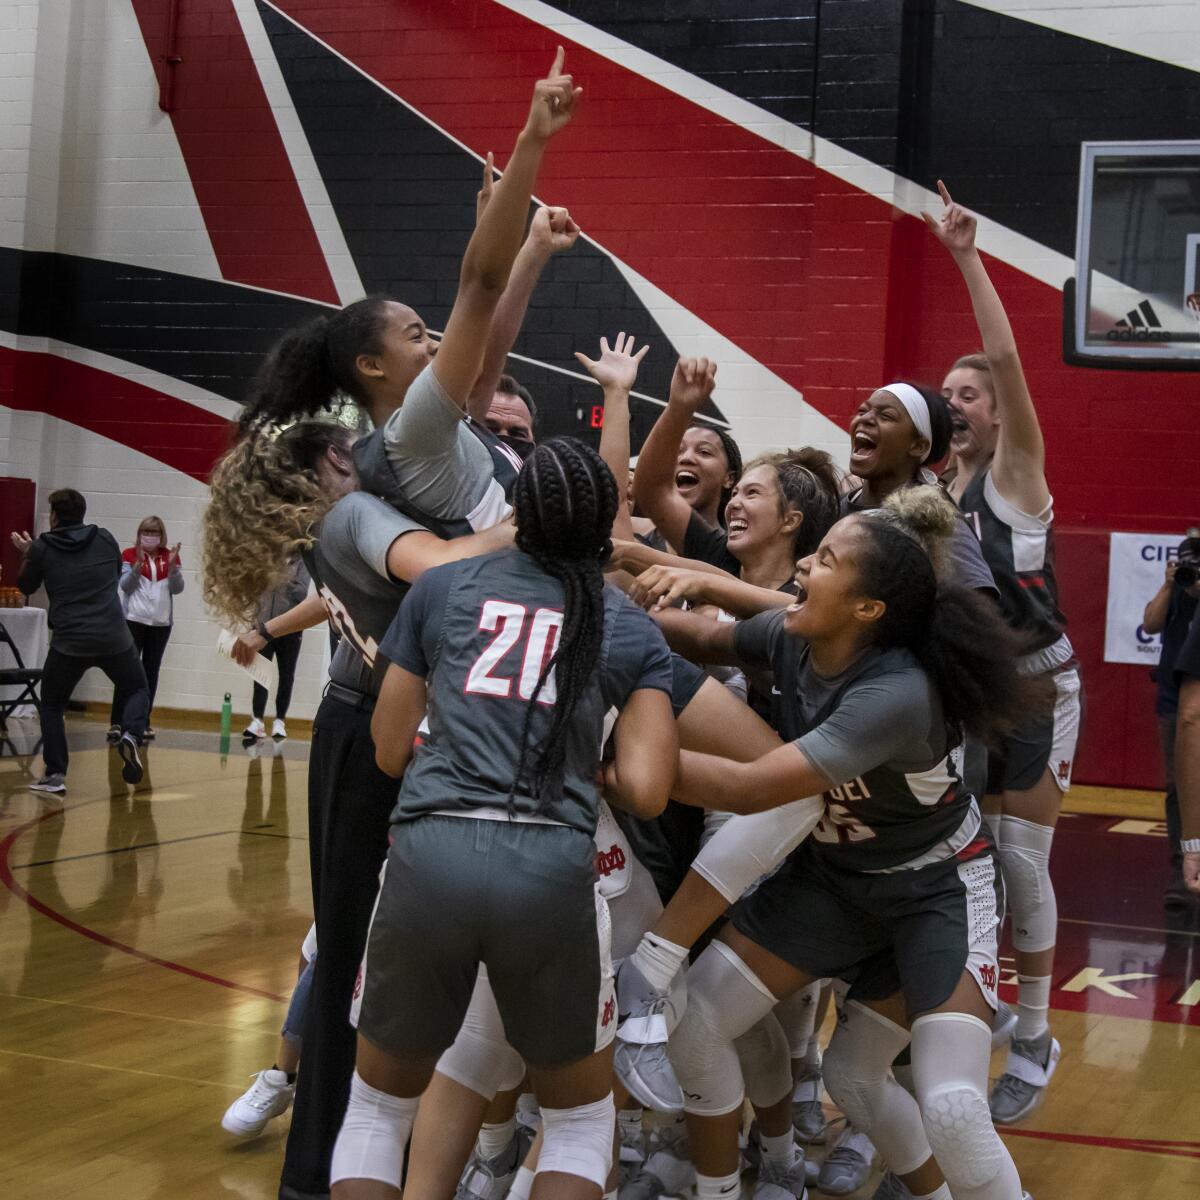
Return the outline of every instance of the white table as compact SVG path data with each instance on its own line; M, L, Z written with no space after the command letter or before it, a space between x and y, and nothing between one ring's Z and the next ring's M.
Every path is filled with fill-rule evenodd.
M16 644L24 667L38 670L44 666L49 642L49 635L46 609L27 606L23 608L0 608L0 621ZM12 668L17 665L7 644L0 643L0 668ZM33 705L26 704L13 709L12 717L31 717L37 715ZM0 688L0 697L14 698L21 693L18 684Z

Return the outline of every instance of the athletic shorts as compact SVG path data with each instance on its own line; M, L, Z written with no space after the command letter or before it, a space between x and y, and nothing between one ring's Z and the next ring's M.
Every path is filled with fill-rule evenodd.
M841 978L849 983L848 999L878 1001L902 992L910 1018L939 1007L951 996L965 969L975 978L986 1000L995 1009L998 966L998 932L1003 912L1002 884L994 846L984 826L979 836L956 857L913 870L867 873L842 868L809 841L801 845L778 871L735 907L731 919L736 929L767 950L815 978Z
M988 754L987 791L990 795L1005 791L1025 791L1035 787L1049 766L1060 790L1065 793L1069 789L1073 762L1081 724L1081 682L1077 667L1067 666L1053 674L1056 694L1052 713L1022 727L1003 741L999 749Z
M509 1044L532 1066L560 1066L586 1057L611 1043L616 1026L608 908L596 885L596 845L586 834L561 825L432 815L394 825L387 869L369 934L358 1020L358 1031L376 1046L395 1055L440 1055L456 1039L474 990L480 964L485 965Z

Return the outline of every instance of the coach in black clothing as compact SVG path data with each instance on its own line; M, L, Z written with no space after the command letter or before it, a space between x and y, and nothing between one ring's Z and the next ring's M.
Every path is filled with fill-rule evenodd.
M44 584L48 596L51 642L42 677L40 709L45 776L31 786L36 790L63 794L68 761L64 715L67 702L86 669L98 666L114 684L118 696L126 697L121 717L122 735L116 747L125 763L122 774L127 783L139 783L143 772L138 752L149 716L149 693L145 674L122 610L117 590L121 566L121 550L110 532L95 525L85 525L86 500L74 489L61 489L50 494L50 531L33 540L28 533L13 533L12 541L25 557L16 584L26 596Z

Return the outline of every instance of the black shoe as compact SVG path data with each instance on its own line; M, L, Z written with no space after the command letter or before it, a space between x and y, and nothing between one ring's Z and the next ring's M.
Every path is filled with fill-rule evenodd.
M132 734L124 733L117 745L118 753L123 761L122 778L128 784L135 785L143 779L143 767L138 752L138 744Z
M1186 910L1191 907L1195 899L1195 894L1190 892L1185 884L1181 870L1173 872L1164 892L1164 907L1169 910Z
M117 724L111 725L106 734L106 738L108 742L114 744L119 741L122 733L121 727Z

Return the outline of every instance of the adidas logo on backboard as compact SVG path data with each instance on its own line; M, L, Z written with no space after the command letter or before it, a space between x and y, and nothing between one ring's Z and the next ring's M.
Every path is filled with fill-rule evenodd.
M1139 305L1129 311L1124 318L1116 321L1114 328L1107 333L1107 339L1114 341L1170 341L1170 334L1164 330L1155 311L1148 300L1142 300Z

